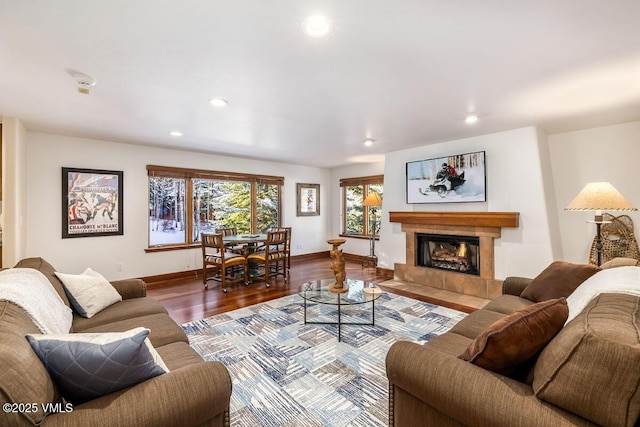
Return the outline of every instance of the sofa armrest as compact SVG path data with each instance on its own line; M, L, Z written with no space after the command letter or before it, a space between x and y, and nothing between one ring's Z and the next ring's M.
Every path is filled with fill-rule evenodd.
M146 283L141 279L125 279L123 280L112 281L111 283L123 299L129 299L142 297L146 297Z
M391 393L396 388L400 388L446 416L468 426L537 426L544 425L563 426L592 425L585 420L561 409L541 401L535 397L530 386L491 372L449 354L430 348L428 344L424 345L401 341L392 344L386 359L386 367ZM394 401L394 396L390 396L390 401Z
M510 295L519 296L532 280L531 278L527 278L519 277L511 276L513 277L507 277L503 282L503 295Z
M227 369L219 362L204 362L190 365L156 377L126 389L102 397L74 407L72 412L54 414L46 417L41 426L73 425L78 426L118 425L179 426L201 425L224 412L228 413L231 394L231 380ZM227 415L222 419L228 419Z

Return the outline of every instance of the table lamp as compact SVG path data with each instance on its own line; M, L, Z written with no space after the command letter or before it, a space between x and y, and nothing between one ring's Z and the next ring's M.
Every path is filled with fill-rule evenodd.
M585 211L595 211L595 216L593 221L588 221L596 224L596 238L597 266L601 265L602 252L601 225L610 221L603 221L602 211L633 211L638 210L628 201L608 182L593 182L586 185L574 199L564 210Z
M377 257L375 254L375 218L376 208L382 205L382 200L379 194L370 192L363 202L363 206L369 207L370 216L374 220L370 220L371 224L370 243L370 253L366 260L367 266L369 263L373 263L374 267L377 266Z

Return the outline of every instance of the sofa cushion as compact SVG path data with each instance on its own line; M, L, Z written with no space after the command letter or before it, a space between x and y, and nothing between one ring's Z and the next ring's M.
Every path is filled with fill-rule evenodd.
M91 318L85 318L74 312L72 328L74 332L80 332L95 327L123 320L154 314L167 314L166 308L156 300L150 297L127 299L107 307Z
M482 309L483 310L477 310L467 316L451 328L450 332L464 336L471 339L474 339L493 323L505 317L505 314Z
M558 332L563 326L568 314L568 309L565 298L559 298L538 303L517 311L495 322L474 340L469 346L459 357L481 367L503 375L521 374L518 368L523 368L528 361L536 356Z
M506 314L510 314L516 311L527 307L535 303L530 300L517 296L505 294L491 301L483 307L483 310L493 311L494 312Z
M600 294L549 343L537 360L534 371L533 390L538 398L572 412L601 425L632 426L640 414L640 342L638 326L640 319L640 297L624 294Z
M531 281L531 282L523 291L520 296L523 298L536 302L563 297L567 297L583 282L595 273L599 271L598 267L587 264L577 264L561 261L555 261Z
M82 274L78 275L55 272L56 276L62 281L69 300L74 309L83 317L91 318L97 313L109 306L118 302L122 301L122 297L105 277L89 268L87 268Z
M155 348L157 351L168 368L172 371L191 365L198 363L203 363L204 359L188 344L184 342L176 342Z
M37 270L44 274L51 283L58 294L67 306L71 307L70 303L67 297L62 283L56 276L54 267L42 258L29 258L19 261L15 266L15 268L32 268Z
M448 332L434 337L424 344L430 348L456 357L466 350L472 341L472 339L452 332Z
M0 375L0 403L23 403L36 404L40 410L42 404L47 404L60 402L61 398L53 382L45 368L24 337L28 334L39 334L39 330L29 317L26 312L16 305L6 301L0 301L0 358L1 362ZM0 424L5 425L40 425L46 414L41 410L36 411L8 412L2 413Z
M632 258L620 257L616 257L602 264L600 267L602 270L624 266L640 266L640 260Z
M28 334L27 339L66 399L76 405L130 386L169 371L147 338L150 330L143 328L136 328L123 333L86 334L82 333L66 334Z
M149 339L154 347L158 347L175 342L189 342L187 336L180 326L175 323L167 314L159 313L121 320L83 330L82 332L91 333L114 332L123 332L136 327L143 327L150 330Z

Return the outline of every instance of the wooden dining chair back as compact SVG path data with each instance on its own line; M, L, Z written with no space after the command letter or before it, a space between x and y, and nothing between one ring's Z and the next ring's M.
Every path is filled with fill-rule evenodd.
M258 274L252 279L264 279L267 288L270 286L270 278L281 275L285 278L285 282L289 282L286 267L286 251L287 231L269 231L267 234L267 239L262 250L248 255L247 259L248 263L253 263L257 265L259 269Z
M244 255L244 245L240 245L233 243L224 243L228 250L237 254ZM234 236L238 234L236 227L228 227L226 228L217 228L215 233L221 233L225 237L230 236Z
M208 287L207 280L213 280L218 281L224 293L227 293L227 285L241 283L246 285L248 283L247 278L248 271L247 266L247 259L243 256L229 251L225 246L222 233L202 233L201 237L203 261L203 283L206 290Z
M235 227L231 227L227 228L218 228L216 229L216 233L219 233L223 235L223 237L226 236L233 235L237 235L237 228Z
M286 254L286 262L285 266L287 274L287 279L288 279L290 271L290 264L291 242L291 227L279 227L274 230L277 231L284 231L287 233L286 242L285 252Z

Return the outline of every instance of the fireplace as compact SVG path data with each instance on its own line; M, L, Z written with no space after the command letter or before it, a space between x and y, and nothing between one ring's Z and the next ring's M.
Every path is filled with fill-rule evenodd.
M479 237L450 235L432 234L416 233L417 242L416 261L416 265L479 276L480 274L480 252L479 247L480 241Z
M494 240L500 238L502 228L506 227L515 228L519 227L519 214L515 212L389 212L389 221L401 223L401 229L406 235L406 263L394 263L394 277L398 280L473 296L492 299L502 295L502 281L495 279ZM420 235L428 236L436 242L421 243ZM423 265L425 261L430 262L430 266ZM461 254L463 246L465 253Z

